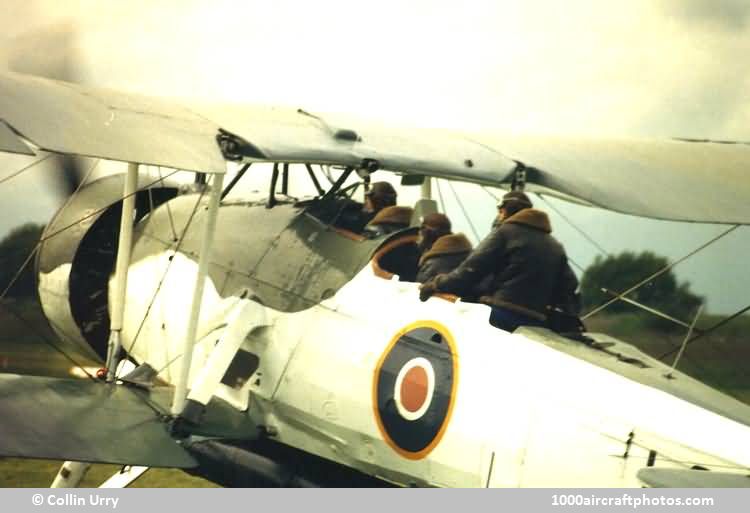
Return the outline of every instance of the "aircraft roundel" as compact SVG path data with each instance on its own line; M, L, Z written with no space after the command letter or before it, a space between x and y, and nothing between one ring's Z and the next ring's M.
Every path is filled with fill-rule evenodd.
M380 358L375 369L373 383L373 408L377 424L384 439L398 454L410 459L422 459L434 449L440 441L449 423L455 399L458 376L457 359L454 341L449 331L443 326L433 321L421 321L412 324L401 330L393 338Z

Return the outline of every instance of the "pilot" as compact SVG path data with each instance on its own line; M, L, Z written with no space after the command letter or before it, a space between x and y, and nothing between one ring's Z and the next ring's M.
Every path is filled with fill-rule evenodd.
M380 182L374 182L365 194L365 203L363 204L349 199L350 204L343 208L336 223L340 228L344 228L356 233L363 233L366 227L375 217L381 210L390 206L395 206L397 202L397 193L393 186L387 182L382 181Z
M419 253L416 242L406 240L403 244L399 244L381 256L378 262L383 269L399 276L400 281L415 281L417 266L419 258ZM371 238L382 237L410 227L413 209L409 207L389 206L379 211L365 229L365 235Z
M420 299L425 302L434 292L446 292L463 296L472 294L483 280L487 279L487 287L478 301L491 306L490 325L512 332L519 326L545 326L548 308L560 302L560 298L574 297L578 282L568 263L564 248L551 234L551 227L548 216L543 212L534 208L529 198L523 192L513 191L504 195L498 207L500 222L463 262L458 268L447 274L439 275L420 287Z
M423 217L419 232L418 246L422 254L429 250L437 239L443 236L451 233L452 228L450 220L445 214L434 212Z
M472 249L472 245L465 235L452 233L450 220L446 215L439 213L432 213L424 217L421 225L417 244L420 251L419 265L416 278L417 282L424 283L439 274L447 273L455 269L468 256Z
M389 183L384 181L373 182L370 188L365 194L365 202L363 207L363 211L370 214L370 220L374 219L374 216L386 207L395 206L397 203L397 193L393 186Z

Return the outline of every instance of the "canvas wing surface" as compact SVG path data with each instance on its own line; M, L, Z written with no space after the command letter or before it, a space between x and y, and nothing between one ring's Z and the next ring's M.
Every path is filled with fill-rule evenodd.
M299 109L195 105L189 109L172 102L11 73L0 73L0 118L13 133L0 129L0 145L4 151L24 151L19 135L46 150L206 172L224 172L227 158L335 164L357 167L376 160L380 168L506 188L523 168L529 190L555 191L574 200L628 214L669 220L714 223L750 224L750 145L702 141L569 138L473 134L418 128L396 128L334 115L322 116ZM232 156L216 142L219 135L229 133L240 143Z
M0 118L17 133L32 142L43 150L196 171L225 173L226 164L216 140L218 128L215 124L174 103L149 97L81 86L17 73L0 72Z
M210 115L233 133L239 134L273 160L339 162L354 166L366 159L377 160L382 168L403 173L413 173L506 188L511 185L519 169L524 171L527 190L554 193L559 197L631 215L677 221L750 225L750 145L745 143L675 140L573 138L459 133L439 130L394 128L333 116L316 116L289 109L215 109Z
M0 152L14 153L28 155L34 155L33 151L4 123L0 122Z
M281 108L212 106L201 109L202 114L215 121L227 131L240 136L259 150L269 159L279 161L334 163L358 167L366 160L377 161L382 169L405 173L422 174L456 180L496 185L508 178L517 164L492 148L457 133L434 129L387 126L340 115L323 115L311 114L301 109Z
M486 143L525 165L527 183L562 193L599 207L634 215L668 220L713 223L749 224L750 217L750 145L742 143L725 143L701 141L628 139L602 139L535 137L484 138Z

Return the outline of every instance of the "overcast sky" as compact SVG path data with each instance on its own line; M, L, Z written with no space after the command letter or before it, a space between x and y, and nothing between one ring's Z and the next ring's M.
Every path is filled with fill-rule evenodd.
M472 130L665 137L679 136L750 140L750 2L745 0L511 1L275 1L38 1L4 0L0 5L1 60L29 61L54 62L71 47L77 56L76 79L89 84L178 98L290 105L313 111L343 112L391 122ZM652 249L675 259L706 241L723 228L651 221L554 203L609 251ZM710 312L729 312L749 304L750 278L746 269L750 240L749 229L741 228L716 247L677 267L679 278L690 280L695 291L708 297ZM54 202L32 176L0 190L4 202L0 233L22 216L44 219ZM597 251L553 212L553 227L574 260L586 267ZM472 200L471 217L485 232L494 209L490 195L461 185ZM461 229L469 230L458 209L448 204L449 212ZM5 169L16 169L26 159L1 160ZM647 184L647 177L633 177L634 190Z

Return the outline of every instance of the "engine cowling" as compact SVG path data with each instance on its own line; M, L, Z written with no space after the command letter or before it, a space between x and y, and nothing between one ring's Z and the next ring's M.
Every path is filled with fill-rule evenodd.
M105 357L110 324L108 298L109 279L114 269L116 258L125 174L118 174L105 177L86 185L65 205L56 214L44 230L36 260L39 296L45 314L56 334L63 339L80 347L91 348L101 357ZM144 181L136 196L135 224L154 208L178 195L177 184L169 183L148 186Z

